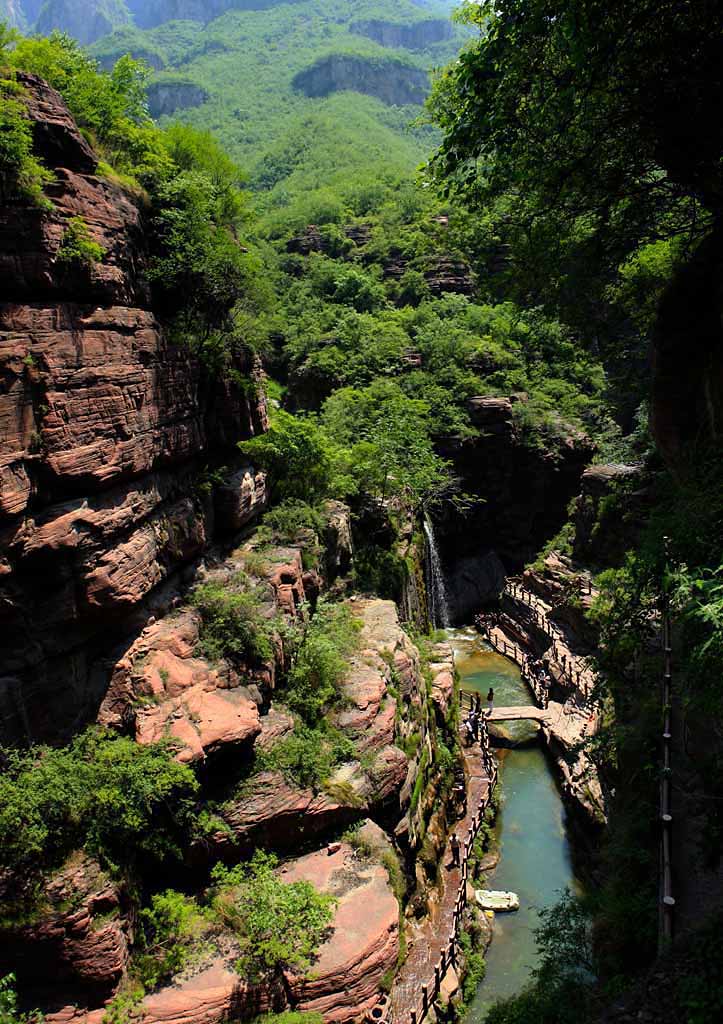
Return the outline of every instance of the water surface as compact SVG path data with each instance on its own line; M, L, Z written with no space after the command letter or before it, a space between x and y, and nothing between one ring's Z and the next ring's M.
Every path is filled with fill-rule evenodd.
M498 999L517 994L525 985L536 962L536 947L533 931L539 920L537 909L555 903L564 887L577 888L565 826L564 809L549 766L542 749L537 747L506 752L501 767L502 808L497 820L496 830L501 852L500 863L484 883L488 888L514 891L520 896L520 909L517 913L496 915L493 941L487 953L487 974L467 1015L467 1024L480 1024L491 1005ZM459 631L449 635L455 650L462 688L469 691L486 693L491 685L495 690L495 702L498 707L533 703L514 663L485 648L480 638L473 632Z

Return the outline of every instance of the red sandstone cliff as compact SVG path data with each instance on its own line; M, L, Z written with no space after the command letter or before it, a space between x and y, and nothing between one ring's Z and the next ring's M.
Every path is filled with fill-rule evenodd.
M211 380L190 350L169 340L154 316L144 276L143 211L121 188L97 175L97 162L58 94L35 76L21 75L33 124L36 151L57 178L47 191L55 206L51 214L22 201L7 202L0 211L0 722L0 738L61 738L95 715L108 683L114 651L171 601L165 584L196 559L216 534L238 531L266 501L264 477L239 462L235 443L266 429L264 397L251 398L227 381ZM91 267L66 265L56 259L67 220L80 215L105 251L102 262ZM228 467L228 481L213 494L200 486L207 465ZM257 367L239 360L237 369L254 376Z

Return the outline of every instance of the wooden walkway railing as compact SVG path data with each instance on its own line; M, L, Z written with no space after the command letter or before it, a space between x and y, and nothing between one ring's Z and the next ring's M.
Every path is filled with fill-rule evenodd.
M425 1020L439 993L445 976L451 966L457 966L462 920L467 901L467 889L469 874L469 860L474 844L488 808L492 802L498 775L497 763L492 753L486 721L480 722L480 745L483 770L486 774L487 787L483 790L478 807L470 823L465 841L460 850L461 874L455 902L452 927L446 944L441 948L439 958L430 971L429 980L421 985L421 992L418 1005L410 1011L406 1019L395 1020L395 1024L420 1024ZM381 1020L388 1019L389 1009L386 1016Z
M504 594L510 599L527 606L535 624L550 642L552 653L570 686L580 688L582 683L583 669L572 664L565 659L558 660L557 644L563 640L562 631L551 622L548 617L535 603L534 595L517 579L510 579L506 582ZM592 594L592 584L585 579L587 589L583 588L583 592Z
M549 689L545 682L537 677L527 669L525 652L515 644L495 637L491 630L483 622L480 627L483 636L497 652L515 661L520 669L521 677L531 690L535 698L537 705L543 709L547 709L549 702Z

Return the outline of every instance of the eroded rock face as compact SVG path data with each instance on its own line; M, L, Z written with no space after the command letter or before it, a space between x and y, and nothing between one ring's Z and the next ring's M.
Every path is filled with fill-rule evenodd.
M449 513L435 524L446 578L453 622L470 621L484 604L496 600L502 589L506 571L519 571L526 562L532 561L545 542L555 536L567 518L567 508L572 498L579 493L581 477L592 456L593 448L589 438L573 429L559 440L555 451L534 449L518 434L513 414L515 401L525 401L525 396L514 396L510 399L493 396L475 396L468 401L469 416L479 435L463 441L441 440L438 445L441 454L450 461L463 483L463 491L482 499L464 517Z
M404 812L410 798L409 780L414 774L414 766L395 742L414 728L406 709L410 706L420 707L421 680L418 653L400 625L394 602L377 600L351 600L350 607L362 626L358 653L353 656L342 686L346 706L332 717L333 723L353 741L361 759L338 766L320 791L298 785L278 771L265 771L252 776L224 807L221 816L231 831L218 832L212 841L221 856L263 844L288 851L301 842L342 827L370 812L389 812L395 820ZM292 721L281 709L275 709L272 723L265 714L261 719L261 734L256 743L267 750L291 731ZM401 724L397 715L397 700L404 704ZM397 697L389 692L396 687Z
M36 921L23 927L4 929L0 933L0 960L7 969L16 972L21 990L33 992L33 996L46 1007L59 1007L71 993L76 1001L86 999L86 1005L93 1006L110 996L125 972L129 957L130 926L126 916L127 906L121 890L101 870L96 862L84 854L75 854L47 885L45 891L48 907Z
M444 19L430 19L410 24L396 23L377 19L354 22L350 27L352 32L369 38L385 47L404 48L412 50L424 49L431 45L451 39L453 34L452 24Z
M171 114L178 110L192 108L202 105L208 98L208 92L195 82L169 81L160 80L152 83L148 86L148 101L150 114L155 118Z
M581 563L607 567L620 564L627 550L634 546L644 523L649 500L644 472L641 467L617 464L591 466L582 475L580 493L575 502L574 515L575 534L573 552L575 559Z
M350 54L333 54L320 60L295 76L293 83L295 88L310 97L324 97L338 91L351 90L376 97L388 105L422 105L429 92L429 79L426 72L411 65L404 65L391 61L387 62L373 61Z
M382 976L395 964L399 948L398 905L389 883L386 870L378 863L360 860L348 844L343 843L332 853L325 849L286 863L280 873L286 883L303 880L310 882L320 891L334 895L338 901L328 937L320 949L309 978L287 975L282 986L253 986L233 970L232 958L221 956L198 973L145 999L142 1006L144 1024L217 1024L230 1018L250 1019L272 1009L278 1012L292 1005L300 1011L322 1013L325 1021L340 1024L360 1020L378 1001ZM53 1024L59 1024L67 1017L53 1016ZM83 1018L85 1024L92 1024L90 1015Z
M4 443L0 454L0 728L4 740L63 738L95 715L107 687L111 650L148 618L141 608L183 567L197 559L218 531L232 532L251 520L266 503L266 481L235 454L236 443L267 428L264 397L208 375L191 351L169 341L154 316L144 275L145 257L142 215L130 197L115 185L96 176L96 160L58 93L34 76L21 73L37 153L54 172L56 180L48 190L55 208L49 213L19 200L5 202L0 213L0 427ZM97 265L67 264L57 258L70 217L82 217L105 254ZM230 473L216 500L206 479L205 464L222 458ZM241 360L235 369L249 377L258 374L254 363Z

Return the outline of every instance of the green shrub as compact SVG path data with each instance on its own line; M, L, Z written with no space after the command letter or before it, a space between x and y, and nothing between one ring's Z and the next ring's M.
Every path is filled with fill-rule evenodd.
M355 745L338 730L329 727L311 728L298 724L293 733L277 743L269 751L260 751L256 760L256 767L260 770L280 770L289 782L319 790L337 765L355 760L357 756Z
M33 1011L29 1013L22 1013L18 1010L17 1001L17 994L15 988L15 977L12 973L0 978L0 1024L42 1024L44 1017L39 1011Z
M134 958L134 970L146 990L151 990L170 980L187 965L198 951L200 941L210 927L211 921L208 911L201 910L194 900L171 889L152 896L151 906L141 912L142 937L141 950Z
M316 725L328 710L340 701L340 686L348 666L348 659L357 646L360 627L348 606L319 602L316 613L309 623L289 676L284 701L310 725Z
M43 185L53 180L53 176L33 154L33 144L32 125L28 118L22 101L18 97L13 82L0 80L0 197L4 200L13 197L23 197L41 205L50 205L41 192Z
M273 856L257 850L251 862L230 869L218 864L212 875L217 891L212 905L220 920L235 933L243 951L235 966L239 973L252 980L277 975L286 970L303 973L309 970L333 917L334 897L320 893L307 881L285 883L274 873L279 861Z
M467 931L460 931L460 944L465 960L465 968L462 986L462 996L465 1004L469 1005L475 997L478 988L485 976L486 970L486 963L483 955L475 949L475 937Z
M262 661L273 657L272 624L262 613L262 594L258 587L243 591L229 589L218 583L205 583L196 588L192 596L192 602L201 614L200 650L209 660L229 659L233 661L253 660Z
M69 265L81 265L90 266L102 260L105 252L101 245L94 241L91 236L88 227L83 218L78 216L70 218L63 234L61 244L56 257L59 263Z
M141 1005L145 992L142 984L135 979L127 978L113 997L106 1005L101 1024L135 1024L145 1015Z
M64 748L35 747L27 751L2 751L3 771L0 775L0 865L34 878L45 869L58 866L72 850L82 847L111 869L131 864L142 857L155 861L178 855L185 831L190 824L198 784L191 770L175 761L167 744L143 746L128 738L115 736L99 729L89 729Z
M288 1011L278 1014L271 1014L258 1018L256 1024L323 1024L323 1017L320 1013L292 1011Z
M323 533L325 525L324 516L318 508L300 499L288 498L264 515L263 525L270 529L274 540L283 543L292 543L298 540L305 531L310 531L319 536Z

